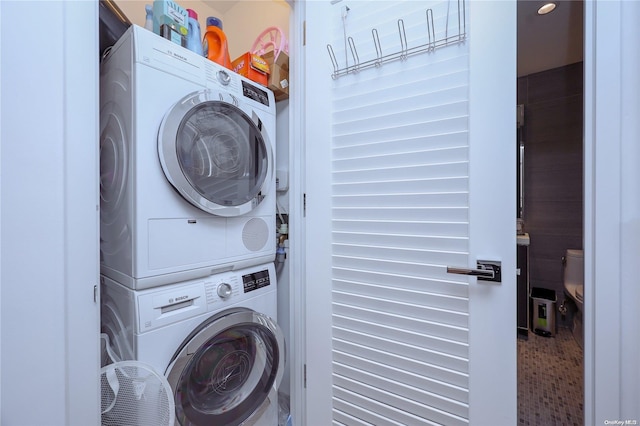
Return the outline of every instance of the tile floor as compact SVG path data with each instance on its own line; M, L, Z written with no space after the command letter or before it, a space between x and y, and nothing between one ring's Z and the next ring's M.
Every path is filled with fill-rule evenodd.
M529 425L550 426L554 425L583 426L583 351L575 340L569 328L559 327L556 337L542 337L530 332L528 340L518 338L518 415L519 425Z

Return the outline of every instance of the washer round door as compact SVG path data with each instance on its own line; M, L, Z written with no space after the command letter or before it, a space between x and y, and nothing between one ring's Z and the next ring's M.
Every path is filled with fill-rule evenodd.
M185 199L195 206L211 214L228 217L245 214L259 205L269 189L273 178L273 150L265 128L255 112L249 117L238 105L237 99L228 93L206 90L188 95L176 103L164 117L158 135L158 149L160 161L166 178Z
M283 372L285 348L282 333L276 323L267 316L245 308L236 308L215 315L195 330L186 340L173 358L166 375L174 393L177 423L184 426L225 425L239 425L257 411L281 381Z

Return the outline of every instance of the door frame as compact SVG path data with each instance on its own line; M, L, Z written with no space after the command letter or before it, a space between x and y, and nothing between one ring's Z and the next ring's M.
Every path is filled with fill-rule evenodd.
M305 272L305 246L306 242L304 221L305 211L305 190L306 184L304 166L306 155L303 142L306 123L306 116L300 113L305 101L303 90L290 90L289 105L289 173L290 179L289 202L289 244L291 259L289 263L289 322L290 326L288 343L290 358L289 364L290 374L290 409L293 424L303 425L306 414L306 316L305 309L306 303ZM290 54L289 73L290 84L294 87L304 87L305 23L306 6L305 0L286 0L291 8L289 31Z
M517 104L517 38L503 35L517 32L517 1L503 2L497 8L493 1L468 1L466 9L471 32L468 40L469 46L469 225L469 268L475 269L475 262L480 259L502 261L501 269L512 273L503 273L500 284L472 279L469 283L469 423L480 425L506 425L518 423L517 396L516 271L516 168L505 167L516 157L516 147L513 143L513 126L505 124L505 117L513 117L513 106ZM487 85L486 81L510 81L514 83L498 90L492 85ZM492 189L509 187L507 194L491 197ZM511 57L513 61L510 67L494 67L495 63L506 64ZM487 383L492 385L493 392L487 392ZM489 25L493 21L502 25Z
M640 328L634 313L640 300L640 290L637 285L635 264L640 256L640 174L637 170L640 152L637 142L640 137L640 128L636 119L640 114L640 103L637 98L640 88L640 78L636 75L640 63L640 54L631 41L640 38L640 31L632 22L640 17L640 6L634 2L585 0L584 181L584 284L585 288L584 319L584 424L604 424L605 420L639 420L640 392L637 381L640 375L637 354L640 349Z

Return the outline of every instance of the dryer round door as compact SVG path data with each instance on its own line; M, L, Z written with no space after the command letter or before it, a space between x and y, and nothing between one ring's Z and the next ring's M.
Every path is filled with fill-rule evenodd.
M276 323L267 316L248 309L236 308L218 314L206 321L187 338L172 360L166 375L174 393L176 418L180 425L202 426L207 425L239 425L260 408L274 388L278 386L282 378L285 351L282 333Z
M265 128L255 112L249 117L238 105L237 99L228 93L206 90L188 95L176 103L164 117L158 135L158 148L160 161L166 178L187 201L206 212L227 217L242 215L254 209L264 198L273 179L273 150Z

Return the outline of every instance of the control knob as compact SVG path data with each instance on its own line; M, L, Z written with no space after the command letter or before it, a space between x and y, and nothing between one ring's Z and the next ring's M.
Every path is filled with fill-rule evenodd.
M223 299L227 299L231 297L231 293L232 289L230 284L224 283L222 283L218 285L218 296Z
M232 294L232 288L230 284L226 283L222 282L224 283L219 284L217 288L217 293L220 298L225 299L229 298Z
M231 81L231 77L227 71L223 70L219 70L217 73L217 77L219 82L223 85L228 85Z

